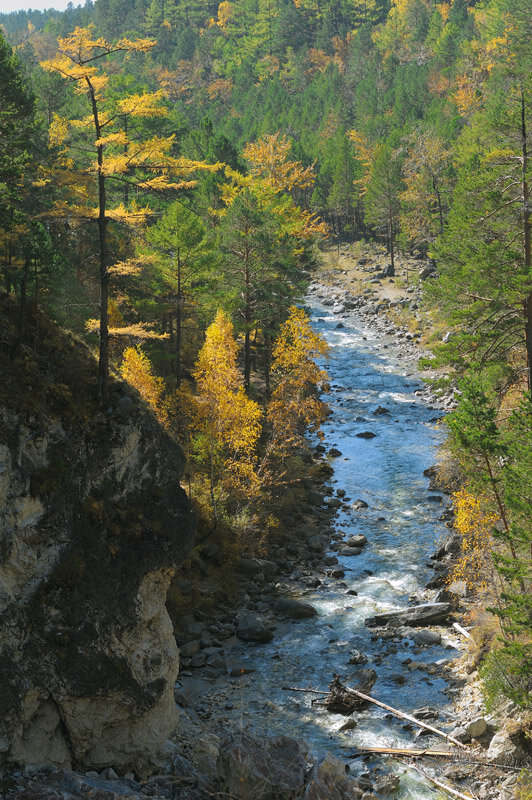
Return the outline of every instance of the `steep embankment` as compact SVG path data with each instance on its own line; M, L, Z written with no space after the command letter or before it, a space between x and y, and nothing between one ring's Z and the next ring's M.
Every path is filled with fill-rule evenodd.
M97 366L85 347L37 315L27 320L23 342L14 355L18 310L4 299L1 306L2 328L0 347L0 627L0 764L49 762L61 766L135 768L140 774L177 723L173 689L179 662L172 626L165 607L166 591L175 568L189 551L194 531L186 496L178 484L184 460L178 447L165 435L150 412L122 383L112 382L107 411L99 413L96 403Z

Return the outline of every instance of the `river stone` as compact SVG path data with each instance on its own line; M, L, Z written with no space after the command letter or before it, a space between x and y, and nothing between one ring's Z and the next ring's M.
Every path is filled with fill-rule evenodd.
M351 508L355 510L359 510L363 509L368 508L368 503L362 499L358 499L351 504Z
M360 555L362 551L360 547L353 547L347 546L349 547L344 547L339 551L339 555L344 556L353 556Z
M488 728L488 724L484 718L478 718L468 723L467 728L468 732L472 738L477 739L482 736L487 732Z
M379 407L374 411L373 410L373 415L377 416L390 414L390 410L386 408L381 406L377 406Z
M272 640L273 636L272 632L265 624L263 620L256 616L251 614L243 614L239 619L237 623L236 636L243 641L248 642L253 642L266 643Z
M412 637L416 645L420 646L424 646L437 645L441 644L442 640L441 634L435 631L427 630L426 629L415 632Z
M290 598L284 597L286 598L279 598L275 604L275 610L279 613L292 619L305 619L317 616L317 610L310 604Z
M346 545L348 547L361 547L367 544L367 539L365 535L361 534L357 534L352 536L347 540Z
M340 451L336 448L332 448L328 451L328 455L333 458L336 458L342 455L342 452Z
M302 795L304 790L307 768L306 758L307 746L303 741L285 736L280 736L259 741L247 733L239 732L228 737L222 742L217 762L218 778L228 795L237 798L253 798L253 800L291 800Z
M270 561L263 559L242 557L237 566L238 571L247 577L253 577L259 574L270 575L275 575L277 572L277 568L276 564Z
M401 625L419 626L444 622L450 615L452 608L449 603L428 603L400 610L380 613L365 620L365 624L369 627L388 626L395 627Z
M376 434L370 431L364 431L366 432L361 432L356 434L357 439L358 438L369 439L375 438Z
M181 658L187 659L191 658L199 652L200 646L200 640L196 639L182 645L179 649Z
M342 504L341 500L339 498L335 497L327 497L324 501L325 505L326 505L330 508L334 509L339 508Z
M395 775L387 775L377 780L374 786L374 788L378 795L388 796L389 795L395 795L399 788L400 782L399 776Z

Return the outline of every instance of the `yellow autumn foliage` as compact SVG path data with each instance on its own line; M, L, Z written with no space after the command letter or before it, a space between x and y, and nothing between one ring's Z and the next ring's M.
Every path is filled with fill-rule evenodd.
M448 580L450 584L455 581L464 581L469 589L480 590L486 590L492 583L492 568L490 552L492 548L492 531L497 520L497 515L486 509L486 502L484 498L473 495L466 486L453 494L453 498L455 513L454 529L462 538L460 557L455 564Z
M140 394L144 401L149 404L162 424L166 424L166 416L161 402L164 389L164 383L163 379L155 376L149 358L140 348L130 347L124 351L122 362L119 369L122 378L131 384Z
M215 490L218 486L247 497L254 495L258 485L255 468L257 446L261 431L262 412L259 406L245 394L241 375L237 365L237 347L233 332L233 325L225 313L220 310L211 326L207 329L205 342L199 354L193 374L198 394L196 451L199 457L207 466L210 474L211 492L215 517L217 512Z

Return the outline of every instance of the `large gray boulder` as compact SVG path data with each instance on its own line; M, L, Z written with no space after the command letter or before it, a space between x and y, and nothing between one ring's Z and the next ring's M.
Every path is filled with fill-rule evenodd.
M303 741L285 736L280 736L259 741L247 733L232 734L222 742L217 763L218 777L227 795L238 800L293 800L303 794L305 787L307 767L306 757L307 747Z
M490 762L494 762L507 765L518 766L522 764L528 760L532 760L532 747L525 733L521 724L513 720L509 720L503 726L494 736L490 743L486 758Z
M440 603L424 604L400 610L385 612L377 614L372 617L365 620L366 626L371 627L387 626L396 627L401 625L420 626L442 623L446 621L451 613L452 609L451 603Z
M240 616L237 622L236 632L236 636L244 642L249 642L266 643L272 640L273 633L263 620L255 615L246 613Z
M318 612L315 607L310 604L291 598L283 597L276 600L275 607L276 612L292 619L297 620L310 618L316 616Z

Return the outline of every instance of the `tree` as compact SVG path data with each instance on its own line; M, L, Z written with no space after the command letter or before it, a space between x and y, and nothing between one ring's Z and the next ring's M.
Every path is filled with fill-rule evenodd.
M319 432L320 425L327 416L327 405L318 397L318 388L327 378L326 371L316 363L316 359L325 357L328 351L328 347L324 339L312 329L308 316L303 309L291 306L287 320L281 327L280 333L274 344L272 369L276 384L267 409L267 420L269 431L269 442L261 469L265 474L270 470L277 474L288 456L301 441L304 433L309 430Z
M164 383L163 379L155 376L148 356L138 347L129 347L124 352L122 362L119 369L122 378L132 385L140 394L143 400L150 405L161 423L166 423L166 417L162 402L164 390Z
M385 234L391 261L390 276L395 275L395 240L398 227L400 205L399 196L402 186L402 176L400 150L393 147L390 142L382 142L372 146L365 137L355 131L351 131L350 136L359 154L360 159L365 169L365 175L361 180L357 181L361 187L361 194L365 211L365 220L377 231Z
M86 202L90 199L89 189L79 185L75 188L83 201L74 206L64 201L56 206L55 215L66 214L97 220L99 249L100 319L99 376L98 391L101 404L107 397L109 365L109 341L108 308L110 271L108 239L108 220L137 225L150 213L149 207L137 207L134 203L129 210L121 204L111 207L108 198L109 182L128 184L140 192L178 190L191 187L194 183L188 180L193 170L202 165L172 156L173 137L152 136L146 139L130 139L122 123L125 115L149 118L166 115L161 93L143 93L116 99L109 90L111 76L100 69L102 60L112 60L119 54L147 53L156 43L149 39L130 40L125 37L112 44L101 37L95 38L91 26L77 29L67 37L59 38L57 56L40 63L44 69L60 75L73 86L77 95L85 99L90 114L81 118L67 119L55 116L50 133L51 143L59 148L66 144L84 160L84 170L96 174L97 211ZM68 150L61 150L61 167L70 171ZM170 175L185 179L172 183ZM82 140L77 141L76 132Z
M221 491L231 488L236 496L247 497L253 494L257 485L255 467L256 449L261 430L262 413L258 405L246 396L237 364L237 348L233 333L232 323L223 311L218 311L215 320L209 327L193 373L198 395L197 432L195 439L196 458L207 467L211 502L215 528L218 522Z
M440 137L428 131L417 128L408 138L409 151L404 163L405 190L400 194L401 206L401 228L408 240L424 250L434 243L437 237L444 233L444 226L449 210L453 186L451 152Z
M2 76L0 83L0 229L2 233L0 244L3 277L5 290L10 293L16 284L18 276L23 272L25 259L21 251L21 236L24 232L30 197L35 191L29 182L33 172L32 151L37 145L37 127L34 120L34 98L26 83L19 60L0 33L0 72Z
M169 206L161 219L148 229L146 237L155 258L155 265L165 287L173 292L172 302L175 316L175 371L177 388L180 386L182 374L182 327L185 304L192 287L192 283L212 271L214 255L206 237L205 227L199 216L177 201Z

